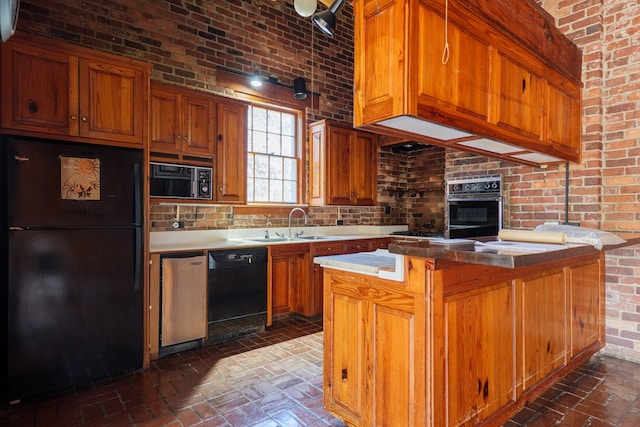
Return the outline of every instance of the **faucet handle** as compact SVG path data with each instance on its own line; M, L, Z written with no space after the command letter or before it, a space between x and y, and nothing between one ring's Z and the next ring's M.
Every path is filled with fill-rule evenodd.
M276 232L275 231L276 236L281 237L279 238L284 238L284 234L283 234Z
M301 230L299 233L295 233L295 237L297 238L303 235L304 231L305 230Z

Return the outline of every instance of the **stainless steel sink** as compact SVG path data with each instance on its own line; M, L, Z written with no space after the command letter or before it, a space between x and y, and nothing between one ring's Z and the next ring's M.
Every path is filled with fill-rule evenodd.
M269 243L289 241L294 241L297 239L293 238L285 238L275 237L273 238L247 238L246 240L258 242L264 242Z
M298 236L297 239L310 240L319 240L330 239L334 238L331 236L313 235L309 235L307 236Z

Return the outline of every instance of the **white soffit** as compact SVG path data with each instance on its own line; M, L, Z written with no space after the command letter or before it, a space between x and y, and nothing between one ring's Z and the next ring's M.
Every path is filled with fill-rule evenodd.
M457 145L461 145L476 149L482 150L499 154L505 154L518 152L523 151L521 148L493 140L485 138L480 138L482 139L477 139L459 142Z
M377 124L404 131L410 132L445 141L468 137L474 135L423 120L408 116L401 116L377 122Z
M521 160L539 164L563 162L564 160L556 157L543 154L539 153L527 153L521 154L511 156L512 158L521 159Z

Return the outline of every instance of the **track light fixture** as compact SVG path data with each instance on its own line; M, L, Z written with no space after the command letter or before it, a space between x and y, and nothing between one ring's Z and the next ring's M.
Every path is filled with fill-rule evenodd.
M293 82L293 86L294 98L297 99L306 99L307 97L306 82L304 78L305 77L296 77Z
M335 0L329 8L330 9L318 13L312 16L312 22L323 32L327 35L332 38L334 37L335 26L336 22L336 15L340 10L344 4L345 0Z
M263 83L262 79L258 70L256 72L250 80L250 85L255 88L257 88L262 87Z

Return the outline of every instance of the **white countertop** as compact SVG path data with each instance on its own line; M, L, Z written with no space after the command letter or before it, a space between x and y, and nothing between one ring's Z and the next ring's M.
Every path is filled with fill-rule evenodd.
M330 237L319 240L253 241L249 239L264 239L266 228L239 229L172 231L150 232L150 252L161 252L220 249L240 247L263 246L277 244L305 243L326 241L385 237L396 231L404 231L408 229L407 225L395 225L393 226L338 226L316 227L292 227L292 233L299 233L303 230L303 236L325 236ZM282 228L269 228L269 234L272 238L276 237L276 232L288 236L288 227Z
M404 277L404 259L403 255L397 254L391 254L387 249L378 249L372 252L324 256L314 258L314 263L318 264L326 268L332 268L340 270L359 273L396 281L403 281Z

